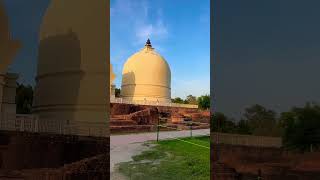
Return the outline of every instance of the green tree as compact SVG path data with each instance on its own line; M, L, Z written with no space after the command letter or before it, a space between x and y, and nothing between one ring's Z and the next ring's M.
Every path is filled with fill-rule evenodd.
M188 104L198 104L197 99L196 97L192 95L188 95L185 100L185 103Z
M281 114L280 121L281 126L284 128L283 141L285 146L289 149L296 149L302 151L310 151L315 150L320 148L320 106L316 104L307 103L303 108L293 107L291 111L285 112Z
M200 109L209 109L210 107L210 96L208 95L205 95L198 97L197 102L198 100L198 105Z
M237 124L237 133L242 134L252 134L252 130L250 128L248 121L241 119Z
M120 97L121 91L121 89L119 88L115 88L115 97Z
M183 99L179 98L181 97L177 97L171 100L173 101L171 102L176 103L183 104L184 103Z
M16 95L16 100L15 98L16 104L16 110L18 114L30 114L32 110L33 96L34 92L32 86L28 85L26 86L22 84L17 84Z
M253 135L272 136L279 136L278 128L277 123L276 114L274 111L266 109L266 108L260 105L256 104L252 106L245 109L244 118L244 119L248 124L251 130Z
M211 132L215 132L230 133L234 133L236 130L236 124L232 121L234 120L229 119L227 116L220 112L215 112L211 117Z

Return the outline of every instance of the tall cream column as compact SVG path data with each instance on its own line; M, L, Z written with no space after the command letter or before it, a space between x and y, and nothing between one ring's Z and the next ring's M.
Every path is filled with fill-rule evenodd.
M20 44L18 41L14 40L11 39L10 34L8 20L8 18L5 12L4 6L0 0L0 121L2 117L2 105L4 101L3 100L3 96L7 69L9 65L10 65L20 46Z
M3 116L2 110L3 98L3 91L5 83L4 78L5 80L5 76L1 74L0 75L0 125L1 127Z
M6 129L11 130L13 127L14 129L14 120L16 117L16 102L15 104L16 92L18 75L13 73L7 73L4 80L3 92L2 101L1 111L6 121L2 121L1 127Z
M109 134L108 122L109 94L108 84L109 80L109 22L108 16L109 12L109 3L105 0L90 1L86 0L53 0L49 6L43 19L40 36L38 63L37 83L35 92L34 113L38 114L39 122L43 124L44 131L62 131L77 135L106 136Z
M111 100L115 99L115 84L114 86L113 82L115 78L115 75L113 71L112 65L110 62L110 98Z

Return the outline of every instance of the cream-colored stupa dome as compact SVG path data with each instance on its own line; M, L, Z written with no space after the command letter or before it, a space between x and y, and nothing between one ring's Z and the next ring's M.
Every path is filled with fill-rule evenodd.
M122 76L121 96L125 99L137 101L144 101L167 102L171 102L171 73L170 68L168 64L165 59L152 48L151 44L149 38L144 48L127 59L123 69Z
M11 39L11 35L9 29L9 25L8 18L5 11L5 8L1 1L0 2L0 74L5 74L9 65L10 65L13 60L13 59L21 45L19 41L16 41Z
M65 132L80 135L104 135L109 132L107 116L109 99L108 85L109 77L109 68L107 64L109 61L109 57L105 51L109 48L107 43L109 39L108 31L109 27L109 20L106 15L109 11L108 1L104 0L89 1L87 0L52 0L50 3L42 19L39 37L38 64L33 112L39 119L43 123L49 123L44 131L61 132L62 128L66 128Z

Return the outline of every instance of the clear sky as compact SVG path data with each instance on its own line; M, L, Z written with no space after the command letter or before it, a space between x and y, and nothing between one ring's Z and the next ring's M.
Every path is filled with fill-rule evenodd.
M9 24L12 37L17 40L21 41L22 46L14 60L13 64L9 67L9 71L19 73L20 76L19 81L28 84L35 85L35 80L37 65L38 43L38 37L40 24L45 11L49 3L49 0L1 0L4 4L9 20Z
M117 87L121 87L121 74L124 63L132 54L143 48L148 37L149 37L154 48L166 59L170 66L172 79L171 87L172 97L179 97L184 98L190 94L198 96L210 93L210 0L121 0L111 0L110 34L111 40L110 44L111 62L113 66L116 77L115 83Z
M216 103L215 106L217 111L224 112L230 115L239 115L242 110L246 107L256 103L263 105L278 111L288 110L292 106L296 105L298 106L302 105L307 101L320 101L320 86L319 81L320 73L319 69L320 65L320 10L319 12L320 1L312 0L305 1L297 0L270 0L266 1L244 0L216 0L214 6L214 49L214 67L212 70L214 75L211 79L215 94Z

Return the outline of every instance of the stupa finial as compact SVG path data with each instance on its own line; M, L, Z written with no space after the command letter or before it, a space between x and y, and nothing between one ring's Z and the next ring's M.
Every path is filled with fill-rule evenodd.
M150 39L148 38L146 43L145 46L150 47L152 47Z

